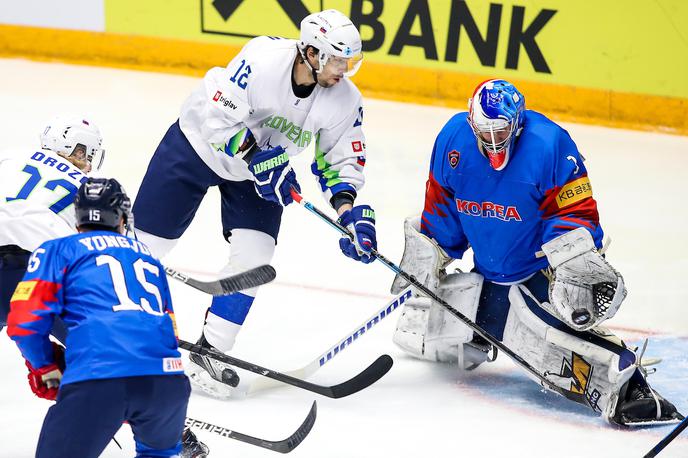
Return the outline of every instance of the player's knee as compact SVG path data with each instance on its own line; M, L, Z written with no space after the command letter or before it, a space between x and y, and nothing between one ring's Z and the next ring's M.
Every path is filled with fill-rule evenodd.
M247 270L265 264L269 264L273 257L275 250L276 240L270 235L263 232L251 229L234 229L229 239L230 245L230 264L232 272L238 272Z

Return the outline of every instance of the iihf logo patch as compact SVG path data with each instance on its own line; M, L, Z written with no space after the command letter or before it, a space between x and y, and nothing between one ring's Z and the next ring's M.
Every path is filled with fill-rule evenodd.
M453 150L448 153L448 157L449 165L453 168L457 168L455 167L459 164L460 156L460 152L456 151L457 150Z

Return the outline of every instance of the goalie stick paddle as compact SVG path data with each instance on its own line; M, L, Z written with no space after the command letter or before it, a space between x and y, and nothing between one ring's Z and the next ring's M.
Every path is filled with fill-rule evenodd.
M644 456L644 458L654 458L672 441L684 430L688 427L688 417L686 417L663 439Z
M412 296L412 287L407 287L404 291L386 304L368 319L362 323L344 337L338 340L336 344L318 356L307 365L284 373L290 376L305 379L311 376L323 366L337 355L343 351L369 331L374 326L397 309L401 305ZM261 390L283 385L272 379L260 377L251 382L247 388L247 393L251 394Z
M235 275L212 281L203 281L192 278L176 270L169 267L165 267L165 271L167 275L205 293L215 296L229 295L239 291L252 288L257 287L270 282L275 279L276 275L275 269L269 265L262 265L260 266Z
M579 402L579 395L558 386L548 379L534 368L530 364L504 344L491 335L481 327L457 310L420 282L413 276L403 270L376 250L372 248L371 253L375 258L391 270L403 278L429 298L438 303L452 314L456 318L511 358L517 364L538 380L540 385L569 399ZM292 188L291 193L293 199L307 210L314 214L344 235L353 240L353 235L350 231L306 200Z
M317 406L316 401L314 401L307 416L295 432L285 439L276 441L272 441L251 436L219 426L189 417L186 417L185 426L214 433L218 435L281 453L288 453L295 449L306 437L310 432L315 422L317 413Z
M390 370L393 364L393 360L389 355L383 354L368 367L354 377L339 384L331 386L325 386L316 384L247 362L180 339L178 343L179 347L192 352L203 355L236 367L244 369L281 382L331 398L340 398L348 396L364 389L376 382Z

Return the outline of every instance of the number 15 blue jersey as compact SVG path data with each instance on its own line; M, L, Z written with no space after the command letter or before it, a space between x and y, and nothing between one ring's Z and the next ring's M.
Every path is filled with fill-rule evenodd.
M168 283L162 266L141 242L109 231L92 231L46 242L33 252L25 276L12 297L10 314L8 318L8 334L18 345L23 355L35 369L54 362L48 336L55 316L60 315L68 329L66 344L66 368L62 383L67 384L85 380L148 375L179 374L183 371L175 333L174 318Z

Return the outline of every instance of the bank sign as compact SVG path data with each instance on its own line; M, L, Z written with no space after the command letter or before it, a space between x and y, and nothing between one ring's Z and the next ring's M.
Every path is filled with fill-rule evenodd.
M188 0L106 0L106 32L164 37L241 46L252 37L262 35L298 38L300 21L307 15L320 10L334 8L349 16L361 31L365 62L395 65L393 71L411 72L415 69L449 71L595 89L606 91L688 98L688 59L676 59L688 54L688 43L684 32L688 17L688 1L668 0L575 0Z

